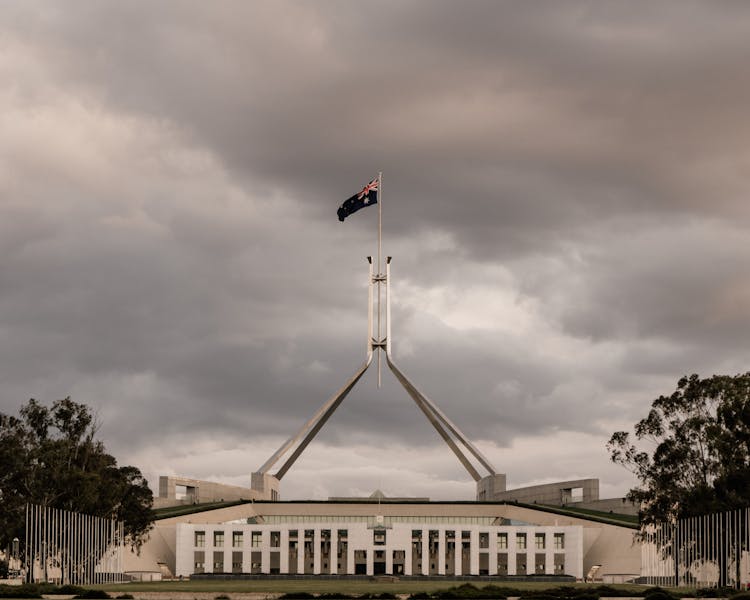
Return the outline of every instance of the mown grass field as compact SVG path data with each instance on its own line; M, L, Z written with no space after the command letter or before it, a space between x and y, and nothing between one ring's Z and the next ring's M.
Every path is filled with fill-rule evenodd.
M288 580L280 579L262 580L237 580L209 581L205 580L149 582L87 586L112 592L128 592L137 597L139 592L213 593L230 595L234 593L282 593L303 591L313 593L328 593L332 592L361 595L366 593L377 594L385 592L396 594L410 594L422 591L427 592L441 590L460 585L467 582L446 580L436 581L421 581L409 580L389 582L385 581L342 580ZM507 582L507 587L522 590L543 590L558 586L548 583ZM623 585L610 586L618 589L631 590L643 590L643 586ZM483 587L490 582L471 582L477 587ZM595 585L579 583L574 587L596 587ZM497 586L505 586L505 582L492 582Z

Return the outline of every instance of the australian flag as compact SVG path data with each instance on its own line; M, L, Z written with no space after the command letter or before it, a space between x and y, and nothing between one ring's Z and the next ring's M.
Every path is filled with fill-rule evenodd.
M369 183L358 193L345 200L338 209L337 213L339 221L343 222L346 217L363 208L377 203L378 193L378 179L374 179Z

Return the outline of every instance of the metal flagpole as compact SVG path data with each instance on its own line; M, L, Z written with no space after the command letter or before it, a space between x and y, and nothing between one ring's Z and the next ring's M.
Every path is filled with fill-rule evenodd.
M378 351L378 389L382 384L382 365L381 354L385 354L385 362L401 384L475 481L484 479L459 444L493 476L498 475L489 461L473 445L457 426L450 421L435 403L421 393L394 364L391 354L391 324L390 257L382 257L382 170L377 177L378 209L378 225L377 256L374 266L372 257L368 257L369 267L368 296L368 336L366 361L342 388L327 401L302 427L299 431L282 445L255 473L281 480L307 446L315 437L371 364L374 352ZM291 455L274 475L267 474L275 464L291 450ZM385 310L382 305L383 285L385 283ZM373 314L377 304L377 324ZM264 494L267 490L253 486ZM377 303L374 287L377 283Z

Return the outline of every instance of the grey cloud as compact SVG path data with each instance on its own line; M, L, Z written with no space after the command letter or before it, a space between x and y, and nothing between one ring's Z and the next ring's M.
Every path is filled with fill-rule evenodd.
M364 357L366 254L373 254L376 213L371 208L339 224L334 215L337 205L382 168L385 252L394 255L394 346L400 367L468 433L502 458L518 440L573 434L601 442L587 454L602 453L609 427L636 418L683 373L744 370L747 359L747 198L748 9L740 3L426 3L414 1L367 6L348 2L161 3L6 4L0 22L7 48L0 68L12 84L1 93L0 186L0 292L2 411L12 411L29 395L48 401L71 393L100 410L107 443L157 470L190 458L187 450L168 450L184 438L239 448L250 439L274 448L338 388ZM370 374L321 434L316 461L330 451L402 443L422 458L439 448L435 433L390 376L379 393ZM414 490L453 488L461 465L438 469L425 458L424 468L436 468L435 481L415 479ZM550 474L529 468L525 481L587 472L588 465L574 457ZM470 305L471 289L504 291L510 305ZM473 323L461 328L427 303L432 294ZM345 489L351 468L332 474L331 488ZM313 489L301 472L289 489ZM221 476L239 478L237 462ZM606 471L612 490L618 476Z

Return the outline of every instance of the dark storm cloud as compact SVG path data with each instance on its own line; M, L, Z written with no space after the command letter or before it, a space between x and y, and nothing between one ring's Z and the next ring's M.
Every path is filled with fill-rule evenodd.
M330 396L364 359L366 254L374 253L375 210L363 211L340 225L334 215L338 204L382 168L385 251L394 255L394 350L400 367L504 468L523 464L524 474L509 474L516 483L605 473L607 489L617 490L617 476L607 469L603 445L609 433L634 421L685 372L739 372L747 368L749 246L747 242L750 132L745 114L750 94L750 10L743 3L603 2L496 3L472 2L164 3L6 3L0 16L0 73L9 84L0 93L0 250L0 293L2 409L11 411L29 395L48 401L68 394L99 409L105 440L126 460L140 461L150 477L175 469L238 483ZM388 448L409 449L434 480L395 470L392 477L400 493L435 495L464 476L411 401L387 373L380 393L370 373L325 428L307 467L328 473L325 490L301 473L290 481L291 496L359 489L387 472ZM584 445L604 460L594 464L572 451L552 472L541 472L530 459L554 444ZM352 454L340 467L323 465L344 448ZM229 456L212 463L200 454ZM450 464L436 466L433 450Z

